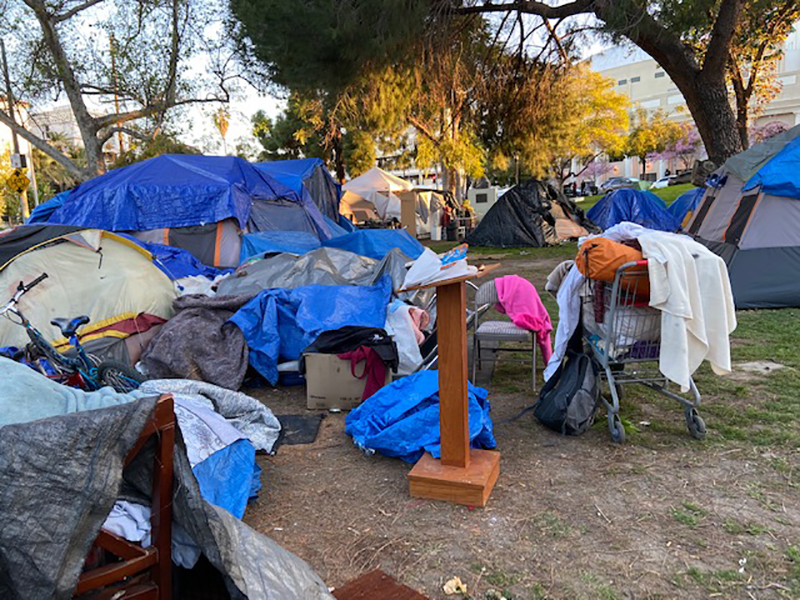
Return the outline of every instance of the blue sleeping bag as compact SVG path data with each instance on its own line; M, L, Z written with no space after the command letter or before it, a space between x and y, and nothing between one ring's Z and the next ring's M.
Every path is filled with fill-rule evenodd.
M348 414L345 432L352 437L357 445L365 450L399 458L406 462L417 462L425 452L429 452L436 458L441 457L441 449L438 371L423 371L405 377L385 386ZM487 390L468 384L469 435L472 447L490 449L497 445L494 438Z

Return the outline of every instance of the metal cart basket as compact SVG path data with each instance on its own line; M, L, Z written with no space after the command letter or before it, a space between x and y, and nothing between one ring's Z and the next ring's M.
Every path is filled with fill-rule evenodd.
M703 439L706 433L705 423L697 411L701 398L693 379L690 379L690 388L687 398L669 390L669 382L659 371L661 311L648 306L649 286L647 259L624 264L617 271L612 284L587 278L582 289L582 315L584 344L602 368L601 377L608 381L609 397L601 396L607 410L608 425L613 442L624 443L625 431L619 416L619 404L622 393L622 385L636 383L644 385L680 402L683 407L688 430L694 438Z

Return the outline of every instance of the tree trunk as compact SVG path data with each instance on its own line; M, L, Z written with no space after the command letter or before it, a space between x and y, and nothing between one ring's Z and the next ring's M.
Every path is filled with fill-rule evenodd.
M728 91L724 76L716 77L705 77L700 74L669 73L675 83L682 93L704 144L710 160L719 166L728 158L742 151L743 147L737 120L728 98Z
M746 150L749 146L748 115L747 105L737 107L737 126L742 148Z
M345 169L343 147L341 133L338 132L333 136L332 147L334 158L334 162L337 180L339 184L345 184Z

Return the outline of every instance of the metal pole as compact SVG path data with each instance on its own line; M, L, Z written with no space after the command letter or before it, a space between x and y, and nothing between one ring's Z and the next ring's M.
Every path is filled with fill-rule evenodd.
M114 98L115 110L117 114L120 114L120 106L118 92L115 59L115 38L112 32L110 38L111 69L112 73L112 80L114 88ZM117 131L118 139L118 150L120 156L124 153L123 136L122 131ZM120 127L121 123L117 122L117 126Z
M14 108L15 104L9 74L4 40L0 37L0 54L2 58L3 66L3 70L6 86L8 111L12 122L16 123ZM27 199L27 191L25 189L20 195L20 203L23 219L27 219L29 215L29 209ZM12 142L15 155L19 153L19 144L16 132L12 127Z

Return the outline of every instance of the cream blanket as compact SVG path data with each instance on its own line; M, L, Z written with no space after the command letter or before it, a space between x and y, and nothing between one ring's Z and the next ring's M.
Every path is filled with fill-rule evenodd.
M691 376L704 360L708 360L716 374L730 374L731 368L729 334L736 329L736 317L728 273L724 261L705 247L684 235L649 230L638 237L644 256L648 261L650 288L650 306L661 310L661 346L659 367L662 374L679 385L684 393L689 390Z

